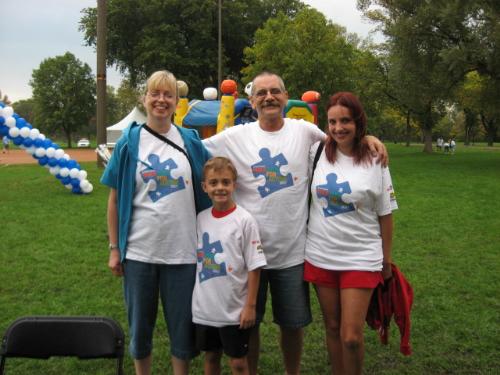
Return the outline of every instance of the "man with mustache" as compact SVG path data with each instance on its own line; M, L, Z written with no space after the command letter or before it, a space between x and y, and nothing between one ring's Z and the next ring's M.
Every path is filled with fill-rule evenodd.
M286 375L299 374L303 340L303 328L311 322L308 285L303 280L303 269L308 209L309 155L311 146L317 142L325 139L325 134L315 125L302 120L283 118L283 111L289 99L282 78L272 72L262 72L253 79L250 102L258 114L258 121L228 129L204 141L205 146L213 156L225 156L232 161L238 171L238 182L234 195L235 201L252 214L257 221L268 265L262 270L256 309L257 313L257 323L251 335L248 354L250 374L256 374L260 346L259 325L264 317L268 285L272 296L273 321L280 326L280 342ZM372 148L386 155L385 147L376 138L370 137L368 141Z

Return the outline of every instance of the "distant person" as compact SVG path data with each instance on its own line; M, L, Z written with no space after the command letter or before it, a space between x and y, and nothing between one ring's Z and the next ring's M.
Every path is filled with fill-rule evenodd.
M2 141L2 153L7 153L8 155L9 151L10 141L8 137L8 136L4 135Z
M456 143L454 139L452 138L450 141L450 152L453 154L455 151L456 147Z
M444 143L443 146L445 154L446 153L448 153L450 149L450 141L451 143L450 139L449 141Z
M230 357L230 365L233 374L249 374L247 357L250 329L256 323L256 304L260 275L260 268L267 264L262 247L256 221L245 209L235 203L232 196L236 185L237 171L228 158L216 157L206 163L204 169L203 189L212 200L213 206L199 213L197 219L198 244L197 251L197 273L192 302L193 321L195 325L197 349L205 351L205 375L221 374L221 358L223 352Z
M123 133L117 144L101 179L102 183L110 187L107 212L110 255L108 265L114 275L123 277L125 303L127 311L130 339L130 349L137 375L151 375L153 335L158 309L158 303L161 302L169 336L171 360L174 375L187 375L189 368L189 362L198 352L195 346L191 304L196 272L196 213L208 207L210 203L201 186L203 165L209 157L195 130L176 127L171 121L178 101L176 78L169 71L157 71L148 78L143 102L147 113L147 124L140 125L134 122Z
M443 147L444 140L442 139L444 138L438 137L437 142L437 150L442 151Z
M326 333L326 339L332 374L361 374L364 354L364 340L363 333L367 311L374 288L391 276L392 233L393 229L392 210L397 209L389 169L377 164L362 140L367 131L366 115L358 98L349 92L339 92L330 98L327 105L328 129L324 148L319 155L312 179L311 189L312 201L309 218L305 255L304 279L314 284L322 312Z

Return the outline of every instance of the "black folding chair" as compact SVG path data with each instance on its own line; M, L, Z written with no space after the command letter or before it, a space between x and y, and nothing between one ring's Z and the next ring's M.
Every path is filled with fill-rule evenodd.
M123 331L119 324L112 319L101 317L68 317L46 316L33 316L18 319L9 326L3 338L0 355L0 375L4 375L4 368L6 357L20 357L42 359L47 359L53 356L72 356L80 359L117 358L116 374L123 375L124 337Z

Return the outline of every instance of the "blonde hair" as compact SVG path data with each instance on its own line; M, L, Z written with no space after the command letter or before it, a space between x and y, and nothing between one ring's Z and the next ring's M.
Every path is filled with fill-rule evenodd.
M177 81L175 76L170 72L166 70L160 70L162 71L157 71L152 74L148 79L146 83L145 94L149 91L156 90L160 88L164 88L171 91L176 93L176 96L178 99Z
M206 162L203 169L203 181L205 181L208 171L212 170L216 172L219 172L224 170L228 170L232 173L234 181L238 180L237 179L237 172L235 167L229 159L225 157L213 157Z

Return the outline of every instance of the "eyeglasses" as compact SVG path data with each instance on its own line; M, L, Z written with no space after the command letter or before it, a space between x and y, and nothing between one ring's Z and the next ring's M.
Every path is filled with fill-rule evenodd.
M268 94L268 93L272 96L276 96L281 94L284 92L279 88L272 88L268 90L266 89L261 89L257 91L254 95L255 97L262 98L266 97Z
M167 91L166 92L155 91L146 93L154 99L158 99L161 97L164 99L170 99L175 97L175 95Z

